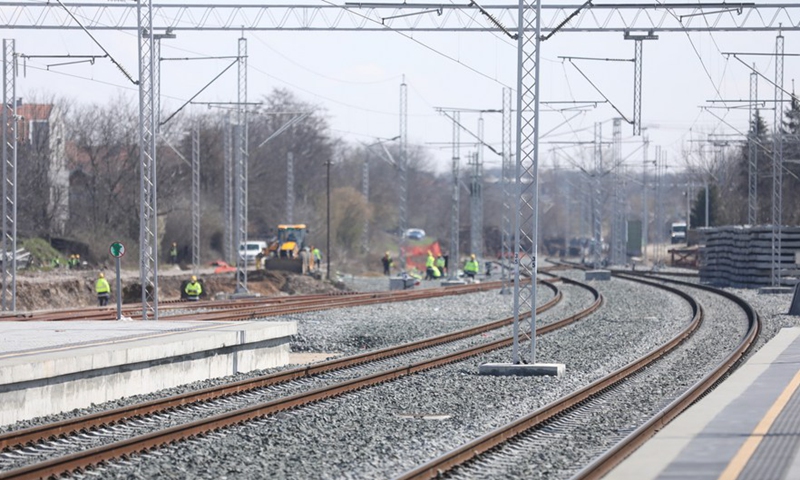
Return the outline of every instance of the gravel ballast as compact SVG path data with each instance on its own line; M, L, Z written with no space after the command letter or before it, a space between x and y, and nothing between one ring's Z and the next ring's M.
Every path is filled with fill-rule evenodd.
M438 453L454 447L551 401L650 350L676 332L690 320L691 312L687 304L675 295L643 290L627 282L613 280L601 286L608 306L577 325L539 339L537 361L566 363L568 373L562 380L547 377L529 378L479 376L477 366L486 362L509 361L508 349L321 403L231 430L223 437L188 442L166 450L158 456L148 456L125 470L110 469L102 474L111 478L145 478L178 470L197 478L218 478L224 475L234 475L238 478L258 478L267 473L272 476L290 478L383 478L395 476ZM632 309L646 314L633 319L626 313ZM433 415L442 420L423 420L424 415Z

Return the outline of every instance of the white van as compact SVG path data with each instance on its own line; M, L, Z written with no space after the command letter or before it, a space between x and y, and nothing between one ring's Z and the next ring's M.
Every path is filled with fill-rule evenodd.
M247 264L254 264L257 256L262 250L267 248L267 243L263 241L248 241L239 245L239 257L245 259Z

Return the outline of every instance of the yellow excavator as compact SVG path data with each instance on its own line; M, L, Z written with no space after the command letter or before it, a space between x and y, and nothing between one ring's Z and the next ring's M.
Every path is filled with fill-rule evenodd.
M271 243L268 247L265 265L266 270L274 270L287 271L304 274L314 269L313 260L312 255L307 250L305 254L300 254L307 247L306 242L307 228L305 224L280 224L278 228L277 240Z

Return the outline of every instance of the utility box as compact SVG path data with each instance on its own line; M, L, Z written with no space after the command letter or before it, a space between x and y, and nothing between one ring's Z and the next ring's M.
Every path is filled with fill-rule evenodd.
M795 255L795 263L796 265L800 265L800 251L796 252L795 251L794 257Z
M414 287L416 283L416 279L410 277L408 278L390 278L390 282L389 289L392 290L399 290L410 289Z

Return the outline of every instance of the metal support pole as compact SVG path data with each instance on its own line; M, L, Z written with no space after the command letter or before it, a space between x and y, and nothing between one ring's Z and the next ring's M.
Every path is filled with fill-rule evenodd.
M512 293L508 271L510 254L512 249L512 204L514 200L512 196L512 175L514 171L512 163L512 131L511 108L511 88L504 88L502 95L502 143L503 147L502 166L502 186L503 192L502 229L501 277L503 284L500 294L508 294Z
M634 43L635 47L634 64L633 119L633 135L641 135L642 93L642 55L643 39L637 38Z
M520 332L519 323L521 313L530 311L530 354L529 363L536 363L536 286L538 239L538 184L539 86L541 27L541 0L527 4L524 0L520 0L518 12L517 51L517 96L516 186L515 231L515 265L513 311L514 318L512 360L514 364L520 364L519 340ZM531 281L523 286L521 282L522 278L527 278Z
M235 144L234 151L235 173L234 183L235 187L235 244L238 252L236 256L237 274L236 293L247 293L247 266L246 251L239 252L240 247L247 244L247 175L248 153L248 126L246 105L247 101L247 43L245 38L239 38L238 43L238 84L236 118L236 126L234 138Z
M479 143L475 157L475 175L473 192L475 196L474 205L474 216L471 223L473 227L473 235L471 235L472 244L472 250L480 264L483 259L483 250L484 246L483 231L483 204L484 200L482 195L483 179L484 149L484 120L481 114L478 120L477 132Z
M621 145L621 119L615 118L613 122L612 141L613 151L614 189L614 197L612 219L613 230L612 235L612 242L611 263L615 265L621 265L626 263L626 254L625 250L626 246L625 237L626 230L625 219L625 202L623 172Z
M451 207L450 249L447 268L450 280L458 280L458 271L460 262L459 255L459 232L460 224L459 220L460 206L460 180L459 176L460 150L460 112L454 110L453 115L452 148L453 148L452 167L452 173L453 185Z
M192 253L193 273L198 276L200 265L200 221L201 217L200 200L200 136L199 125L195 123L192 130Z
M367 205L369 204L369 148L366 148L364 152L365 157L362 167L362 195ZM369 254L369 217L365 215L362 232L362 253Z
M482 183L481 166L478 152L474 152L471 156L469 163L470 167L470 212L470 253L476 255L476 259L480 262L482 250L481 246L482 242L482 236L480 230L482 227L482 222L480 216L481 212L482 192Z
M775 99L773 146L773 163L772 167L773 181L772 210L772 240L771 285L778 288L781 284L781 258L782 214L782 174L783 152L783 138L782 117L784 66L784 37L780 32L776 39L775 80L774 101Z
M294 191L294 163L293 152L287 152L287 188L286 195L287 193L286 206L286 216L287 220L290 224L294 224L294 215L293 217L295 192Z
M144 320L158 320L158 261L156 150L158 80L156 51L152 26L153 22L152 3L148 0L143 0L137 3L139 74L139 136L140 158L140 279L142 290L142 316Z
M758 213L758 149L757 144L759 135L758 128L758 110L756 104L758 100L758 75L754 72L750 74L750 96L749 111L750 127L748 130L748 163L749 167L748 174L748 225L757 225Z
M224 258L230 264L235 264L236 260L234 256L237 254L236 245L234 239L234 223L233 219L234 203L233 173L232 128L230 115L228 112L223 119L223 145L224 177L223 181L224 185L223 192L224 240Z
M649 221L648 202L647 191L648 193L647 176L649 138L645 132L643 135L643 159L642 182L642 257L644 262L647 262L648 258L647 252L648 240L648 227Z
M600 268L602 249L602 224L601 201L601 186L600 179L603 161L602 148L602 123L595 123L594 134L594 170L592 182L592 202L593 234L594 244L592 250L592 262L594 268Z
M331 222L330 224L331 216L331 179L330 170L332 161L328 160L326 163L326 186L327 200L326 204L327 214L327 225L326 232L327 230L326 245L326 259L327 263L326 270L326 276L327 280L331 280Z
M401 235L399 260L401 272L405 272L407 268L405 251L406 241L406 232L408 228L407 209L408 185L408 153L407 149L408 141L408 106L407 87L404 76L400 88L400 133L400 154L399 158L400 178L399 184L400 188L399 223L400 235Z
M11 39L3 39L3 107L2 114L3 136L2 167L3 185L2 191L3 197L3 212L2 233L3 237L2 254L2 311L16 311L16 279L17 261L16 257L17 243L17 128L18 124L17 113L16 84L16 63L15 40Z
M709 186L707 180L704 185L705 189L705 227L708 228L709 226Z

